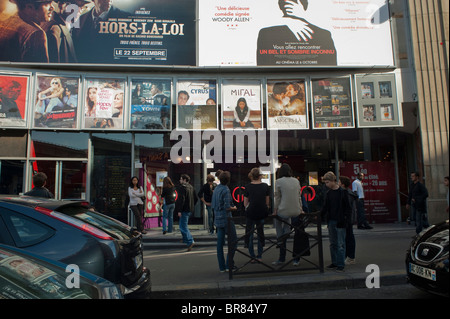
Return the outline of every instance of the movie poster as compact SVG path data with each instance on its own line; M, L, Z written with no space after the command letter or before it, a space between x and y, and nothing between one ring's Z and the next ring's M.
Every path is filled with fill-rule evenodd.
M237 0L199 0L199 66L223 66L230 67L253 66L305 67L374 66L394 66L389 9L385 0L356 1L346 1L324 0L319 1Z
M313 108L312 112L313 124L313 129L346 128L350 128L354 127L353 107L351 90L349 77L344 77L340 78L316 79L312 79L312 92Z
M286 130L295 129L308 129L307 102L306 98L305 81L303 80L267 80L267 111L268 129Z
M131 89L130 129L137 130L160 130L164 131L171 130L171 87L172 85L171 80L159 79L138 79L132 80Z
M125 79L106 79L85 79L85 85L84 108L84 128L108 130L119 129L123 129L125 93Z
M88 64L165 65L196 65L196 36L195 31L196 15L196 0L177 0L110 0L108 1L90 1L80 7L73 3L68 5L67 10L61 11L56 7L52 12L45 6L43 14L32 18L36 21L31 23L26 9L19 10L12 0L7 6L1 6L0 33L0 61L12 62ZM38 35L33 42L29 42L20 32L35 29ZM34 23L48 30L46 37Z
M79 77L49 76L51 75L36 75L36 88L34 102L34 128L77 128L78 101L79 97Z
M0 74L0 127L10 127L12 128L17 127L21 128L26 127L27 114L26 107L28 98L29 76L13 75Z
M177 82L177 128L192 130L197 130L218 129L217 91L216 80L182 80Z
M263 125L262 113L261 82L258 80L224 80L222 87L222 129L262 129Z
M370 75L357 75L355 78L356 84L357 106L356 110L357 114L357 121L358 127L396 127L403 126L402 110L397 100L395 80L395 74L372 74Z

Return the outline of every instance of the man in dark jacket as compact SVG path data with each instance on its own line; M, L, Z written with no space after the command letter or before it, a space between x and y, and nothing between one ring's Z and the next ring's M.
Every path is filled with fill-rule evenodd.
M346 231L347 225L351 217L351 207L349 203L349 199L346 191L338 185L336 175L332 172L327 172L323 178L324 181L329 190L326 195L324 205L321 212L322 218L326 217L329 231L330 251L332 262L333 263L326 267L329 269L334 269L338 272L344 272L345 260L346 247L345 243L346 239Z
M54 198L53 194L45 187L47 179L47 175L46 174L42 172L37 172L33 177L33 182L34 186L32 190L24 194L24 195L37 197L50 198Z
M188 227L189 218L194 211L198 198L193 186L189 184L190 178L187 174L182 174L180 178L180 184L177 190L178 196L175 207L175 210L180 218L179 223L179 227L183 237L183 241L187 246L187 250L191 251L194 245L194 241Z
M18 13L13 15L6 19L0 21L0 61L23 62L35 62L48 63L49 59L46 32L41 28L41 24L51 21L54 9L52 5L52 1L40 0L15 0L18 9Z
M419 173L414 172L410 174L411 181L408 199L406 207L409 211L410 209L413 217L415 217L416 225L416 233L420 233L423 228L429 228L426 204L426 199L428 196L428 192L426 188L419 180Z

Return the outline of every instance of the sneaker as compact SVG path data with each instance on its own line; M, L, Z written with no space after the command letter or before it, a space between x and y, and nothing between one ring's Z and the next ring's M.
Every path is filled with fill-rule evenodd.
M188 252L191 251L194 245L194 242L192 242L192 243L187 249Z
M356 263L356 260L351 258L347 257L345 261L346 266L347 265L351 265Z
M300 261L294 261L293 264L293 266L297 266L296 267L300 265Z
M333 269L337 268L337 266L333 264L331 264L325 267L328 269Z
M336 266L335 271L341 273L345 272L344 267L337 267Z
M277 261L272 262L272 265L279 265L284 264L284 261L277 260Z

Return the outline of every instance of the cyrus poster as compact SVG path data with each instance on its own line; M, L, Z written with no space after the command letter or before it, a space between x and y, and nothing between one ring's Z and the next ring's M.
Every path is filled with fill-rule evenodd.
M177 128L181 128L190 130L195 129L218 129L217 91L216 80L181 80L177 82Z
M196 52L195 17L196 0L177 0L100 0L98 1L77 1L77 4L67 1L60 5L54 1L51 8L46 2L38 8L42 13L37 15L38 10L31 11L16 5L14 1L6 1L0 8L0 48L0 62L71 64L97 64L156 65L195 65ZM27 30L33 36L23 37L23 30Z

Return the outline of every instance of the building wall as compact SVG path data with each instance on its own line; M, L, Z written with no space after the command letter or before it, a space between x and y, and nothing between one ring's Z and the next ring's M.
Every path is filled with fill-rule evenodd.
M443 184L443 178L449 174L449 102L448 98L449 82L449 2L436 0L409 0L410 20L417 82L418 108L423 155L423 171L425 182L430 194L428 205L430 222L437 222L449 217L445 211L446 203L445 198L448 189Z

